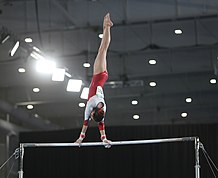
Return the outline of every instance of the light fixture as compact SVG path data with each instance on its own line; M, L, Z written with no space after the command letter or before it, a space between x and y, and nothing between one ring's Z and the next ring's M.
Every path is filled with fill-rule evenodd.
M81 88L82 84L82 80L73 79L69 79L68 83L67 88L66 90L70 92L79 92Z
M148 84L152 87L155 87L157 85L156 82L152 81Z
M1 44L4 44L10 37L10 35L8 34L4 36L1 41Z
M138 103L138 101L136 100L132 100L131 104L132 102L132 105L137 105Z
M83 67L88 68L91 66L90 63L86 62L87 63L83 63Z
M179 35L183 33L181 29L175 29L174 32L175 34Z
M10 53L10 56L14 56L14 55L16 52L18 48L20 43L18 42L20 41L17 41L12 49Z
M48 60L38 60L36 64L36 70L39 72L48 74L52 74L54 70L56 67L56 63L54 61Z
M27 43L31 43L33 41L32 38L28 37L26 38L25 39L26 44Z
M187 97L185 101L188 103L191 103L192 102L192 98L188 97Z
M85 103L79 103L79 107L85 107Z
M149 62L149 64L154 65L156 64L156 60L154 59L150 59Z
M61 68L56 68L53 70L52 77L52 81L64 81L65 73L65 69Z
M73 76L67 72L65 72L65 75L70 78Z
M41 52L40 49L34 46L33 45L33 49L38 52Z
M212 84L216 84L216 80L217 79L213 78L211 79L210 80L211 85Z
M33 88L33 92L37 93L41 90L40 89L36 87L37 88Z
M103 34L101 32L98 36L100 36L98 37L102 39L103 38Z
M45 60L45 57L42 55L34 51L32 51L30 55L32 57L37 60Z
M139 115L135 114L134 116L133 114L133 119L136 120L138 120L140 118Z
M33 109L33 105L30 104L26 106L28 110L29 108L29 110Z
M181 115L181 117L186 118L188 115L188 113L184 112L182 112Z
M89 89L88 87L84 87L81 94L80 98L83 99L88 99Z
M18 72L21 73L25 73L26 69L25 71L25 68L20 67L19 69L18 67Z

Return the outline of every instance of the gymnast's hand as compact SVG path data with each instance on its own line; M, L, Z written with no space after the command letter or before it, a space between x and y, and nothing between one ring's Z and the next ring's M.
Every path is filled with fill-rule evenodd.
M103 143L105 147L106 148L110 148L111 146L111 141L106 139L105 140L104 138Z
M74 143L80 144L78 145L80 146L82 142L82 139L78 138L80 139L77 139Z

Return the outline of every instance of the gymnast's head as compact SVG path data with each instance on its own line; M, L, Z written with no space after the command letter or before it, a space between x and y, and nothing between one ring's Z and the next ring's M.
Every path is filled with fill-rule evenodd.
M103 102L99 102L95 108L93 108L93 111L91 113L91 117L94 121L99 122L101 122L103 119L105 115L104 108L104 103Z

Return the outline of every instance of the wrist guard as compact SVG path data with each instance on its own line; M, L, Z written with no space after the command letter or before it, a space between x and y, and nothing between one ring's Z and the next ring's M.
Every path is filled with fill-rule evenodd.
M102 135L101 138L101 139L104 143L105 140L107 140L106 135Z

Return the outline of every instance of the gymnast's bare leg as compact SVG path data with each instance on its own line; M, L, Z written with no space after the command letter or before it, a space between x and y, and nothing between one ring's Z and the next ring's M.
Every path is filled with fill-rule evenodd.
M101 73L106 71L107 73L107 61L106 59L107 53L111 39L110 29L113 25L113 24L110 18L110 14L109 13L105 15L103 23L103 38L102 38L94 64L93 71L93 76ZM88 126L87 122L88 122L86 118L85 119L84 124L83 124L80 136L76 141L76 143L81 143L85 137L85 134L87 130ZM103 141L106 143L110 143L110 141L106 139L105 129L104 128L104 124L103 127L100 129L99 129L101 136L102 141ZM93 114L94 113L90 113L91 119ZM103 124L105 123L103 122L102 122Z

